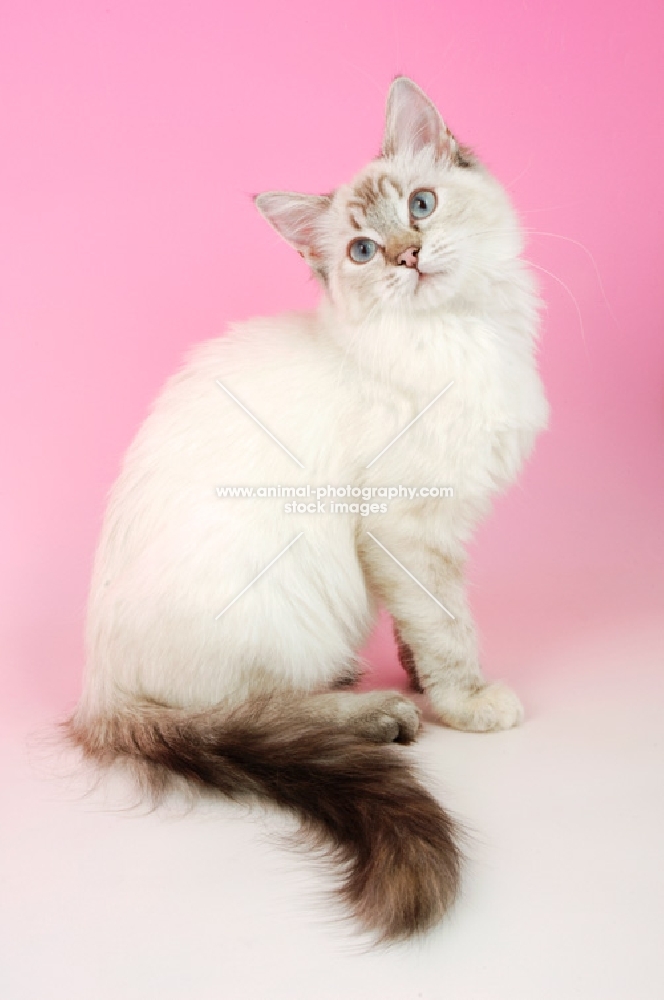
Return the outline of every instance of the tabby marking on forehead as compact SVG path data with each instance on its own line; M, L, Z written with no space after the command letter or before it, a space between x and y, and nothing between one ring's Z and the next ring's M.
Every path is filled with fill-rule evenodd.
M354 213L354 210L359 210L362 214L363 218L363 207L361 203L354 200L347 204L349 222L353 228L359 231L363 228L362 224Z
M370 209L381 199L389 198L389 187L391 186L398 196L403 198L403 189L398 180L384 172L375 177L369 176L362 179L355 187L353 193L354 197L347 204L349 220L352 227L358 230L363 228L355 212L359 211L364 222Z
M368 176L359 181L355 187L354 192L355 197L364 207L365 211L376 203L380 196L380 192L375 178Z
M389 197L389 193L386 189L387 185L390 185L395 191L400 198L402 198L404 193L403 188L399 181L386 173L379 175L377 181L378 187L381 193L384 197Z

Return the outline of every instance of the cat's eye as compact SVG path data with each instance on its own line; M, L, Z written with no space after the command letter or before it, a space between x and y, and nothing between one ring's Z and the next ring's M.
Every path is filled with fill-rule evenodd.
M435 192L428 190L418 190L411 195L409 201L409 209L411 217L416 220L423 219L431 215L435 209L437 204L437 200Z
M377 245L375 241L367 238L358 238L351 241L348 247L348 255L355 263L365 263L371 260L375 256L377 249Z

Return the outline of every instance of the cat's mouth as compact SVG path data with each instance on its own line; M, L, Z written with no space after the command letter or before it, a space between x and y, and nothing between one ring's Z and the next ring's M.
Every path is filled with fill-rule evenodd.
M433 280L445 273L443 269L439 269L434 271L422 271L418 269L418 282L416 288Z

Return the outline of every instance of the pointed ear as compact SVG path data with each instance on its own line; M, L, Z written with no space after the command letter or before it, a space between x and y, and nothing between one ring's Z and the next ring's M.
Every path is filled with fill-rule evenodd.
M456 150L456 143L433 103L429 99L409 78L401 76L395 79L390 88L387 100L385 130L382 151L383 156L390 157L402 152L415 153L426 147L432 147L437 158L448 156Z
M321 222L331 202L331 197L327 195L313 195L274 191L257 195L254 202L259 211L272 227L299 253L314 267L318 268L322 255Z

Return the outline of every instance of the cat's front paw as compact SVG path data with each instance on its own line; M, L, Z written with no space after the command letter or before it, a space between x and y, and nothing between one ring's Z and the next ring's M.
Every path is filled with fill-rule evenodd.
M475 732L484 732L504 730L518 725L523 721L524 713L523 707L517 695L508 687L500 682L488 684L475 692L448 691L432 699L434 709L445 724L456 729Z

